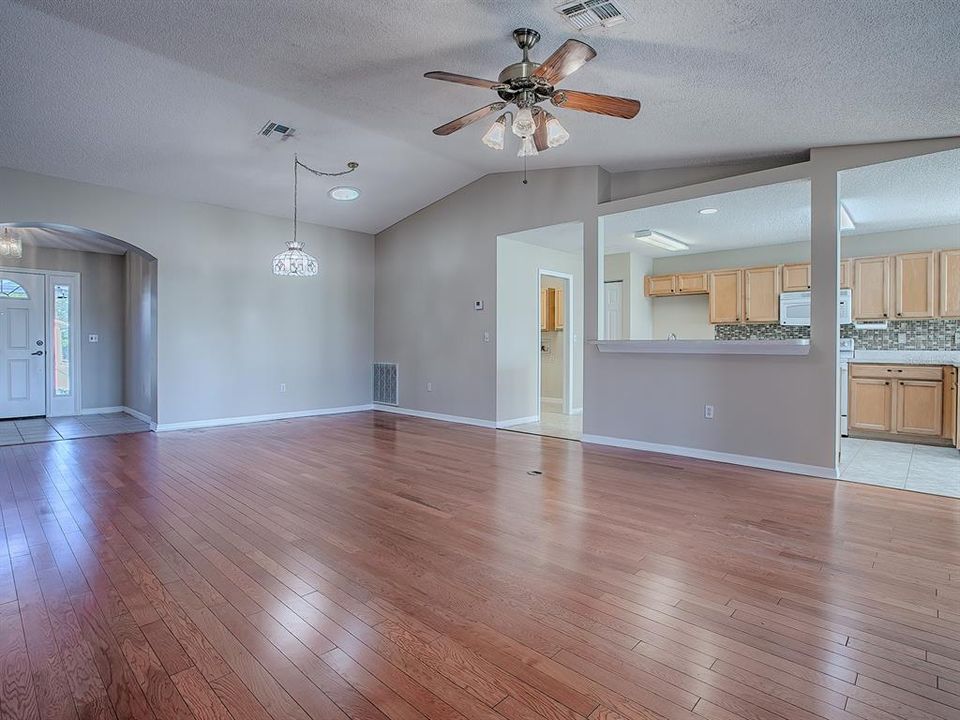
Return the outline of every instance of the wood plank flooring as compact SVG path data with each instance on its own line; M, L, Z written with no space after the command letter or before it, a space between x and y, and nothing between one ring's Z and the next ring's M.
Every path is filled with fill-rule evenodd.
M960 501L383 414L362 413L228 428L86 439L0 448L0 718L118 718L436 720L814 720L960 719Z

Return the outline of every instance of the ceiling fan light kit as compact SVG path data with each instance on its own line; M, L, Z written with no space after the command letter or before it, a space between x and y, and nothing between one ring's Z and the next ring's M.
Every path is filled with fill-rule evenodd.
M496 81L439 71L425 73L427 78L494 90L502 99L434 129L434 134L445 136L497 112L512 104L518 109L511 123L511 130L521 141L518 157L529 157L565 143L571 136L557 118L539 107L539 103L549 100L556 107L632 120L638 113L641 106L639 101L627 98L569 90L559 90L555 86L596 56L596 50L579 40L569 39L541 64L530 60L529 51L540 41L540 34L531 28L520 28L513 31L513 39L522 52L522 60L504 67ZM495 150L503 150L508 112L500 115L483 136L482 143Z

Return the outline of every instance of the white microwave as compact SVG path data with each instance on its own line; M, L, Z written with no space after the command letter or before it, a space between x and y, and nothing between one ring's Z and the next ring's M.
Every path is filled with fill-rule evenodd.
M810 304L811 292L806 290L801 292L789 292L780 294L780 326L810 326ZM852 290L842 288L839 292L838 309L838 320L840 325L852 323Z

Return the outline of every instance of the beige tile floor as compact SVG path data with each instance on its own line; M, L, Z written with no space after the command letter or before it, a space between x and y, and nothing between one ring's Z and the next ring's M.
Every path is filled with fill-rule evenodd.
M853 438L841 438L840 476L842 480L909 490L952 497L960 497L960 451L954 448L890 442Z
M124 413L102 414L48 418L35 418L0 421L0 445L13 445L69 439L146 431L150 429L148 424Z
M523 424L508 428L509 430L523 433L563 438L578 441L582 439L582 415L565 415L561 413L542 409L540 422Z

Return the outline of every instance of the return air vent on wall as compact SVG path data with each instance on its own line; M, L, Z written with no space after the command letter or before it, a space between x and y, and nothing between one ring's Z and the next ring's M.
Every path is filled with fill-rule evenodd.
M287 140L296 133L295 129L279 123L273 122L268 122L260 129L258 134L265 137L274 138L278 137L281 140Z
M575 0L558 6L554 9L578 30L582 31L597 28L609 28L626 22L630 19L622 10L620 6L609 0Z
M398 403L398 368L396 364L388 363L374 363L373 384L373 403L392 405L396 406Z

